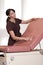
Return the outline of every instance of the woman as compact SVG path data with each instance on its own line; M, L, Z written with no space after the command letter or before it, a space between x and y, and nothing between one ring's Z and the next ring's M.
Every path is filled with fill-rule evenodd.
M26 41L31 39L28 37L21 37L20 28L19 24L21 23L24 24L30 23L32 20L30 20L24 21L17 18L16 17L15 10L13 9L7 9L6 12L7 17L8 15L7 22L7 26L6 24L7 32L8 32L10 36L8 41L8 45L15 45L13 44L17 42L17 40L26 40Z

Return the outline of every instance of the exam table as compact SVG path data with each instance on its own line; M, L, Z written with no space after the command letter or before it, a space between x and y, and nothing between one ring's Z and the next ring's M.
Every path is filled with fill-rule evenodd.
M18 41L18 42L16 42L13 46L0 46L0 52L1 54L0 54L0 58L4 59L4 61L1 60L1 59L0 59L0 61L2 61L0 62L1 65L43 65L43 50L41 49L41 45L39 50L36 49L35 51L34 48L39 44L39 45L41 40L43 39L43 18L36 18L36 20L33 20L33 22L31 22L22 36L22 38L24 35L25 37L32 37L32 40L29 40L29 41ZM1 62L3 62L1 63Z

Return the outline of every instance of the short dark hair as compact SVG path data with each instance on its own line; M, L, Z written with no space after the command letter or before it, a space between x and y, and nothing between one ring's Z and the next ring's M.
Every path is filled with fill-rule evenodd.
M7 17L10 13L10 11L13 11L15 14L15 10L13 9L7 9L6 12Z

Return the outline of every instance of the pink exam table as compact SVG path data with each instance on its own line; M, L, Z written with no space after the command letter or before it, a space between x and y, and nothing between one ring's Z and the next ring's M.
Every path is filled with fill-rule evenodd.
M34 49L40 42L43 39L43 18L36 18L36 20L33 20L33 22L31 22L22 36L24 36L24 37L32 37L32 40L29 40L29 41L19 41L12 46L0 46L0 50L2 52L2 55L4 56L4 58L2 58L0 57L0 61L1 61L0 65L3 65L4 64L4 65L43 65L43 55L40 54L42 52L42 49L40 53L38 51L33 51ZM5 43L5 42L4 42ZM31 52L30 52L31 51ZM42 53L43 54L43 53ZM2 60L1 59L2 59ZM4 60L3 59L4 59ZM3 61L2 61L3 60Z
M26 30L22 36L27 37L32 37L32 40L26 41L19 41L12 46L0 46L0 50L6 52L22 52L31 51L36 47L43 37L43 18L38 18L35 20L32 21L34 22L31 22L29 26L28 26Z

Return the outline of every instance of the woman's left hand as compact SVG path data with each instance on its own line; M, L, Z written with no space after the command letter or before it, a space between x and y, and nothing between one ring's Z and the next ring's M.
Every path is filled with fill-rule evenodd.
M31 21L30 22L36 21L36 20L40 18L33 18L29 20Z

